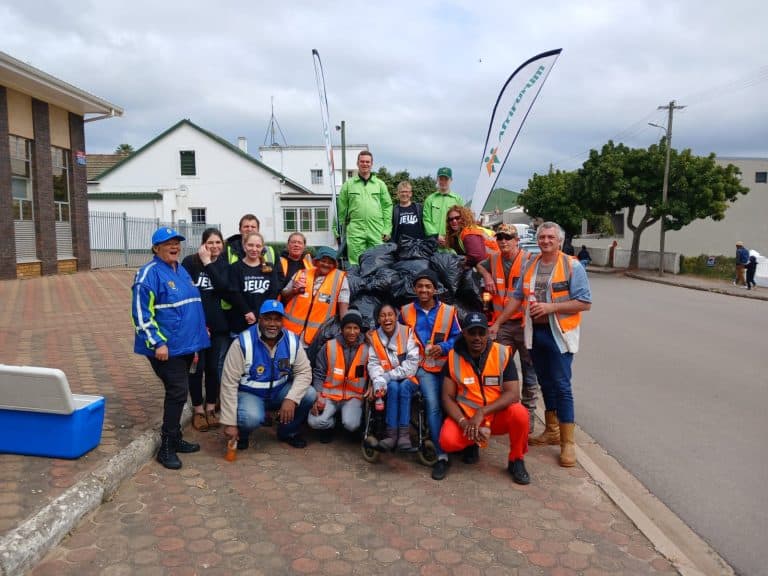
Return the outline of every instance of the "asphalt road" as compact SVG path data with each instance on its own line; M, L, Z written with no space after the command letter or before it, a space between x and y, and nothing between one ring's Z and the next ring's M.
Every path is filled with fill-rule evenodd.
M573 365L577 423L730 563L739 574L768 574L768 449L768 361L765 354L768 335L768 302L697 291L614 276L590 275L594 306L584 317L580 351Z

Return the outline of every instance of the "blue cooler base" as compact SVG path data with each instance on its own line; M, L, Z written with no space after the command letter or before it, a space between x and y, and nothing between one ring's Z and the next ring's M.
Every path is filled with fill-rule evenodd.
M101 438L105 409L104 397L92 396L93 400L68 415L0 409L0 428L6 432L0 436L0 453L6 453L72 459L78 458L98 445Z

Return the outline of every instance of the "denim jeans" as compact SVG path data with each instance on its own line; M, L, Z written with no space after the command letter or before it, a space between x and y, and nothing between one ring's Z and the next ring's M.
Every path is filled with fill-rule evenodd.
M386 425L391 428L406 427L410 425L410 414L411 400L414 389L414 384L409 380L406 379L402 380L394 380L387 383L386 406Z
M426 415L432 441L435 445L437 455L442 458L446 458L446 453L441 447L439 442L441 429L443 421L442 400L441 396L442 386L442 374L428 372L420 367L416 375L419 382L420 390L424 398L426 405Z
M238 392L237 423L239 429L243 431L246 435L263 424L266 412L280 409L282 403L291 387L288 383L269 398L263 398L252 393L240 391ZM316 392L311 386L295 410L293 422L277 425L277 435L279 439L295 436L299 431L311 409L316 397Z
M574 423L574 406L571 382L572 373L571 368L573 357L573 353L561 353L549 325L534 325L533 336L533 346L531 353L545 405L547 411L556 411L559 422Z
M353 432L359 428L362 422L363 404L363 400L358 398L351 398L341 401L326 399L325 405L323 411L317 415L308 414L308 423L311 428L321 430L329 430L334 428L335 424L335 415L337 411L341 410L341 419L343 427L350 432Z

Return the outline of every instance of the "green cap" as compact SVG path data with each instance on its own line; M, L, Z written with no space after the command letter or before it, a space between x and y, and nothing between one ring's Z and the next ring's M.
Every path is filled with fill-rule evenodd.
M451 168L447 167L442 167L438 169L437 174L438 177L444 176L445 177L452 178L452 172Z

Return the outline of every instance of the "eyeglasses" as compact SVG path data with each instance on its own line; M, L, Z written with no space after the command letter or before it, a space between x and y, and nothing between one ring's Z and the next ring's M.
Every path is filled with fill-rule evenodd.
M503 234L496 234L495 237L498 240L503 240L510 241L508 240L518 239L516 238L518 237L509 235Z
M461 216L453 216L455 217L450 217L447 219L449 222L461 220Z

